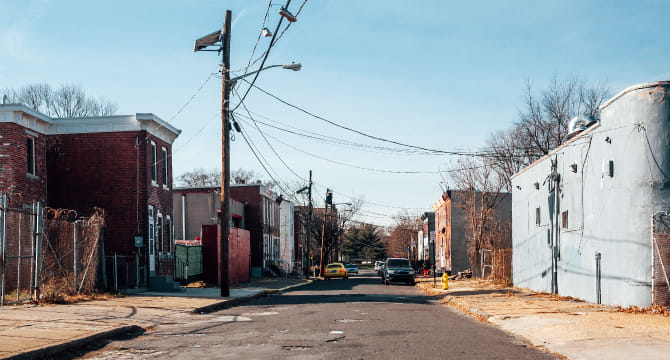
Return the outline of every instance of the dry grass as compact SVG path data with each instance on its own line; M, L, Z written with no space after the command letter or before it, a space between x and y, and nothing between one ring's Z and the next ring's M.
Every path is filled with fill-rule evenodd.
M631 313L638 314L645 314L658 315L666 317L670 317L670 308L665 306L655 305L649 307L645 307L641 308L633 305L625 308L617 305L614 309L615 312Z

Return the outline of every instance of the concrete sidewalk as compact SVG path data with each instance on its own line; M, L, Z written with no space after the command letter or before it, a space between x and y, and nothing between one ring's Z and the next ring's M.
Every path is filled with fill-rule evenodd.
M670 318L659 314L627 312L617 307L590 303L575 299L535 292L525 289L497 286L488 281L470 279L449 282L449 290L442 290L442 283L437 279L437 288L433 288L433 279L421 278L417 286L429 293L440 297L443 303L447 304L483 321L492 323L505 330L528 340L532 345L571 359L597 360L636 359L670 359Z
M219 288L186 288L187 292L170 293L144 292L123 297L114 297L103 300L88 301L65 305L49 305L39 306L33 305L0 307L0 359L28 359L45 358L60 353L81 348L88 344L102 340L134 336L159 325L189 322L195 316L206 317L211 315L198 315L234 306L251 299L309 283L303 279L266 279L253 282L242 288L231 288L229 297L221 298Z

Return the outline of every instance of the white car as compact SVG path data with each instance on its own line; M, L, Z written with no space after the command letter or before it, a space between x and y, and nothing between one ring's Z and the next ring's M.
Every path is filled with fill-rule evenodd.
M381 270L384 263L383 261L376 261L374 266L374 270L378 272Z

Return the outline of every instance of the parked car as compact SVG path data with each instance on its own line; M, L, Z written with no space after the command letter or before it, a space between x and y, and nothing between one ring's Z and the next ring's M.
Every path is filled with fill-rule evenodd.
M358 267L354 264L346 264L345 267L348 273L353 273L358 274L359 272L359 271Z
M409 285L415 285L415 269L411 265L409 259L403 258L390 258L386 260L382 277L384 284L388 285L392 282L404 282Z
M333 263L326 265L323 276L326 280L328 280L332 278L340 277L344 279L348 279L348 273L345 267L342 263Z
M382 261L375 261L374 268L375 271L379 273L381 266L385 263Z

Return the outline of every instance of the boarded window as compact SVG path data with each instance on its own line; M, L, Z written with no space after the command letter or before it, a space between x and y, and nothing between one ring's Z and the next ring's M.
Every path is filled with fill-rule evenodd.
M536 226L540 226L541 224L541 211L539 207L537 207L535 213L535 222Z
M568 212L567 210L562 212L562 228L567 229L568 229L569 226L568 221Z

